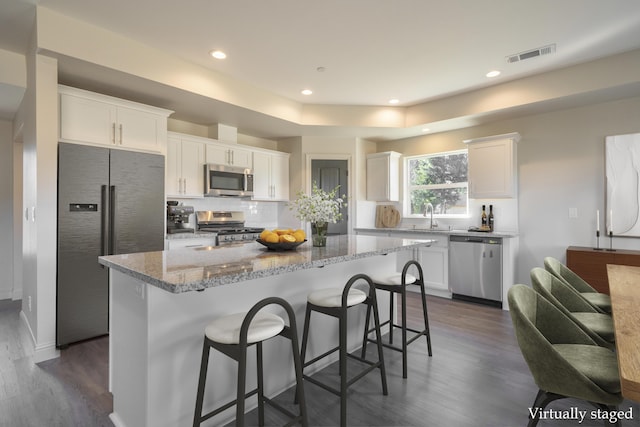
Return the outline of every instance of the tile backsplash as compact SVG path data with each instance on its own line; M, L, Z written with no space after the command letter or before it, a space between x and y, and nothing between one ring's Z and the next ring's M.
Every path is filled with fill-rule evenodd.
M228 211L242 211L245 215L245 222L247 226L254 227L276 228L278 225L278 216L283 207L286 209L286 203L282 202L277 202L253 201L249 199L238 198L210 197L211 198L193 199L170 198L167 200L177 200L182 204L188 206L193 206L195 211L207 210ZM195 214L190 219L190 226L195 227Z

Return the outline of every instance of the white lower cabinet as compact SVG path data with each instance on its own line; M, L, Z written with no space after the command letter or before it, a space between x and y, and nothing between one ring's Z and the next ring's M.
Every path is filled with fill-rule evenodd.
M397 271L401 272L406 262L410 260L415 260L421 265L423 272L426 292L433 295L450 298L451 294L448 281L448 235L444 234L402 233L395 233L391 232L389 236L399 238L437 240L430 247L422 247L411 250L399 252L397 258Z

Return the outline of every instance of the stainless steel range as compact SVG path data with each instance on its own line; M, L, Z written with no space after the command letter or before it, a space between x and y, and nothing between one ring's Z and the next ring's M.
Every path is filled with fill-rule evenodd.
M217 245L223 245L233 243L241 243L253 241L259 238L260 234L265 228L246 227L244 213L241 211L196 211L196 220L198 232L212 232L217 233Z

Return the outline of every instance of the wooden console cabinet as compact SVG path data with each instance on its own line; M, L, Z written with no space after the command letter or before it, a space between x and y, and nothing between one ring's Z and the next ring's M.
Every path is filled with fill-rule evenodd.
M577 274L598 291L604 293L609 294L609 285L607 273L607 264L636 266L640 266L640 251L626 250L617 250L613 251L601 250L597 250L587 247L572 247L567 248L566 254L567 260L567 267Z

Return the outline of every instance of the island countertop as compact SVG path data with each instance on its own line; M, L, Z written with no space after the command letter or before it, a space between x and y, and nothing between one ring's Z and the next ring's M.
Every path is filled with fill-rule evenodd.
M293 251L274 252L268 250L257 242L225 246L205 247L105 256L99 257L99 263L172 293L179 293L203 290L207 288L276 275L299 270L322 267L326 265L395 252L422 246L428 246L434 241L426 239L423 240L354 235L328 236L326 247L312 247L310 240Z

